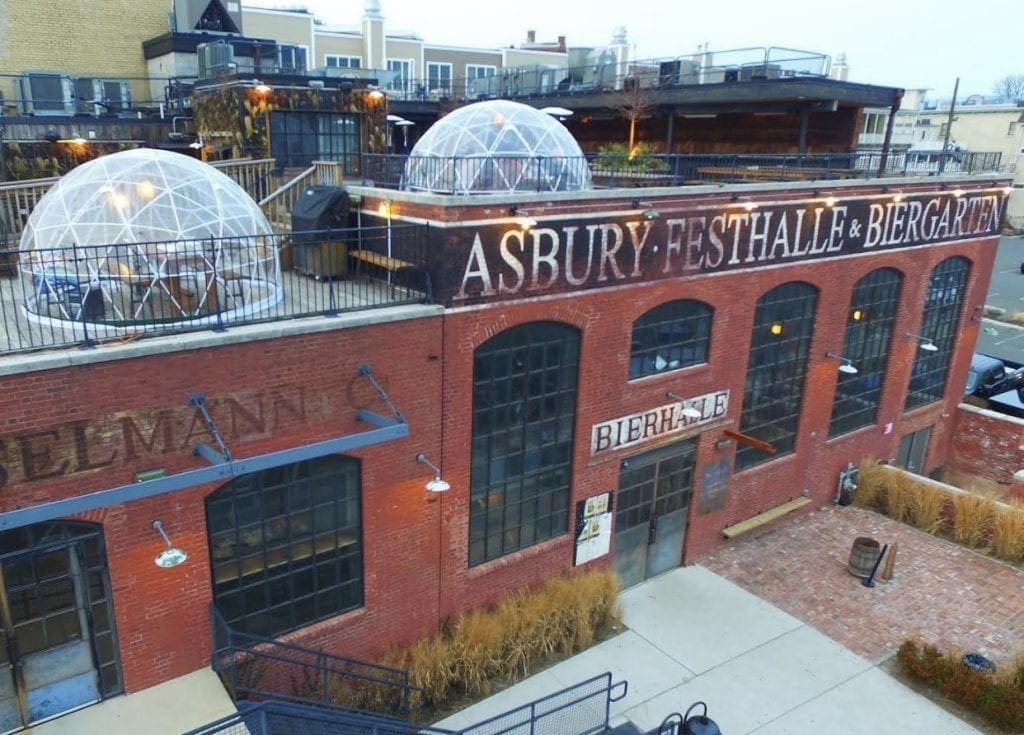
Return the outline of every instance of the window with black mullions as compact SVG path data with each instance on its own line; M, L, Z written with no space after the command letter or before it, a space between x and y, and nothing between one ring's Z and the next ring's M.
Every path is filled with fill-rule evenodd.
M898 270L883 268L871 272L858 281L852 294L842 353L858 371L854 375L839 371L833 405L829 436L834 437L874 423L880 401L894 320L899 301L902 277Z
M356 459L332 455L241 476L211 494L205 501L215 605L226 622L235 629L258 636L275 636L363 605L363 571L360 506L360 467Z
M932 350L917 349L904 408L909 409L939 400L944 392L949 365L956 337L970 265L966 258L955 256L941 262L932 271L920 328L918 335L934 344L937 349Z
M696 442L692 438L623 461L620 471L619 488L616 500L616 529L620 531L650 522L652 517L658 518L686 507L690 499Z
M808 353L814 326L814 316L817 300L817 289L805 283L791 282L779 286L764 294L758 301L754 318L740 427L742 433L771 444L776 450L773 455L751 445L740 443L736 453L736 469L740 470L794 451L801 409Z
M579 357L579 331L571 326L550 322L536 322L508 329L479 346L474 354L473 421L472 431L469 554L469 565L480 564L567 532L569 496Z
M661 305L649 311L634 322L633 328L629 377L633 379L706 362L713 311L707 304L694 300L678 300Z

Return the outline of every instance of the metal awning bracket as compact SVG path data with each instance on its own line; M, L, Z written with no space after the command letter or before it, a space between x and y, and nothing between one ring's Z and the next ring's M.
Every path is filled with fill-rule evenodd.
M392 425L395 423L406 423L406 419L393 403L381 385L377 382L372 373L372 367L368 364L362 364L357 367L358 375L366 377L370 382L380 397L392 412L394 416L394 420L392 421L362 409L357 412L357 416L360 420L367 421L379 426L384 425ZM379 421L389 422L386 424L380 424Z
M208 431L215 441L220 451L216 450L201 441L193 447L194 453L214 465L229 463L233 460L230 451L227 447L217 426L207 409L205 395L200 393L188 395L188 404L200 412Z

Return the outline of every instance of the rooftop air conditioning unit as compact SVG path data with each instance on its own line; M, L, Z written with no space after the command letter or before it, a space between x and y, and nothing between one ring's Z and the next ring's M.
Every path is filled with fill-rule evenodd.
M221 42L201 44L197 45L198 78L202 79L208 79L221 74L229 73L235 69L234 58L234 50L232 44Z

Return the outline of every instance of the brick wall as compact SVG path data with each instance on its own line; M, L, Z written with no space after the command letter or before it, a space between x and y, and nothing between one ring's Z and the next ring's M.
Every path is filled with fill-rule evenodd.
M1004 493L1009 491L1016 473L1024 467L1024 420L967 404L961 404L953 415L952 438L944 467L943 480L963 488L973 487Z
M166 17L171 6L167 0L67 0L60 2L39 3L22 0L0 0L0 74L22 74L29 71L67 73L75 76L136 77L140 80L132 84L133 99L146 94L148 87L140 82L148 73L142 50L142 42L170 31ZM5 79L0 84L7 105L12 105L20 94L15 80Z
M365 362L409 421L412 436L350 453L362 460L366 607L341 618L305 629L288 640L359 656L380 654L393 639L411 639L435 629L439 507L422 489L429 476L414 458L419 451L440 457L440 435L434 422L440 413L440 318L167 354L0 378L0 413L4 418L0 447L0 509L7 510L131 483L136 472L159 466L172 473L203 466L190 450L195 441L211 441L184 402L190 393L203 392L233 454L237 459L371 428L354 420L357 407L389 414L367 380L356 375L356 366ZM212 484L86 513L84 518L103 525L127 690L135 691L207 665L210 651L208 620L211 585L203 499L216 488ZM152 561L164 544L150 525L159 518L176 545L189 553L188 563L172 569L158 569ZM222 398L235 395L248 408L264 407L266 431L250 431L240 412L228 413ZM162 425L139 417L155 410L174 411L172 442L155 430L152 451L146 451L147 427ZM305 423L291 411L274 407L274 392L292 402L304 401ZM123 420L132 415L143 428L126 449ZM30 454L29 468L37 480L26 481L24 451ZM75 451L80 436L88 449Z

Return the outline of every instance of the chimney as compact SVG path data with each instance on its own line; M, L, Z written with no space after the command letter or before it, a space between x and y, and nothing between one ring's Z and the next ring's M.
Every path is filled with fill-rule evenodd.
M558 51L565 52L566 48L565 40L566 42L566 36L561 35L557 37L558 39Z
M527 43L534 44L536 36L535 30L527 30Z

